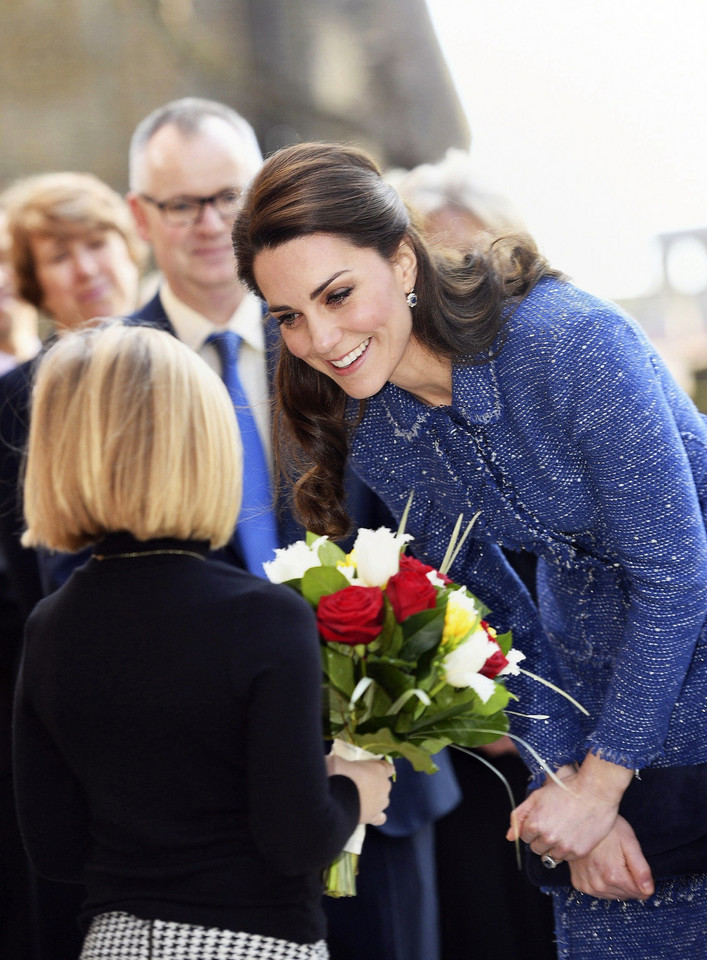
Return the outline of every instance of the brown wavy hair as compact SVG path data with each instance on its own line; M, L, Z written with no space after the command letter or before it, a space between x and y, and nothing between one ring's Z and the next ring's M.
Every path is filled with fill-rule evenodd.
M330 143L305 143L283 149L270 156L245 192L232 235L240 279L262 299L254 274L254 259L262 249L272 249L295 238L316 233L334 234L359 247L375 249L385 260L392 261L402 241L408 241L417 259L416 290L418 301L413 313L413 336L427 349L456 363L475 364L486 362L502 346L504 325L511 311L544 275L560 276L550 268L529 236L482 237L467 253L431 250L412 214L369 155L356 147ZM307 529L334 537L344 536L351 526L345 507L344 474L351 432L355 426L346 394L333 380L292 355L282 346L276 376L275 448L280 470L294 481L295 508Z

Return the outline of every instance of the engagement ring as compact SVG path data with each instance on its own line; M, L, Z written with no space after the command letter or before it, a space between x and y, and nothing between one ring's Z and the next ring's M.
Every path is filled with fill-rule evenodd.
M548 869L555 869L561 861L554 858L550 854L546 854L541 857L541 861L542 865Z

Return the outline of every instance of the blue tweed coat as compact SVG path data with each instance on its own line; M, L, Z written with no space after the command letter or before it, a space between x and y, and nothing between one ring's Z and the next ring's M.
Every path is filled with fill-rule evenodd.
M450 572L492 607L491 622L514 631L514 645L526 653L525 667L558 683L587 707L588 719L555 694L520 676L507 684L521 699L517 709L550 714L549 721L517 721L515 727L552 764L582 759L589 748L626 767L681 765L707 761L707 647L703 628L707 614L707 539L704 513L707 496L707 422L677 385L635 322L617 308L558 280L544 279L510 318L497 358L481 365L454 365L452 406L432 408L390 383L369 402L352 444L353 467L399 517L413 487L414 499L408 525L417 554L439 564L458 515L482 511L469 544ZM502 556L498 546L527 549L539 556L537 610Z

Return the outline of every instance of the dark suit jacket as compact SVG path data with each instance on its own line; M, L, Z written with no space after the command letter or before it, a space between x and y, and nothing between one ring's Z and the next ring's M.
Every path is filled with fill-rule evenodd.
M27 617L34 606L43 595L36 552L21 547L20 537L24 526L20 482L20 476L29 427L29 401L32 377L36 361L32 360L20 365L0 378L0 547L5 556L8 576L13 592L19 602L23 621Z

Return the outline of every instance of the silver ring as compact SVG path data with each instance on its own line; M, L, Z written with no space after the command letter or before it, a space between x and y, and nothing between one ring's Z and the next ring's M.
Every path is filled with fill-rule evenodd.
M547 853L541 857L541 861L542 865L548 869L555 869L562 861L554 858Z

